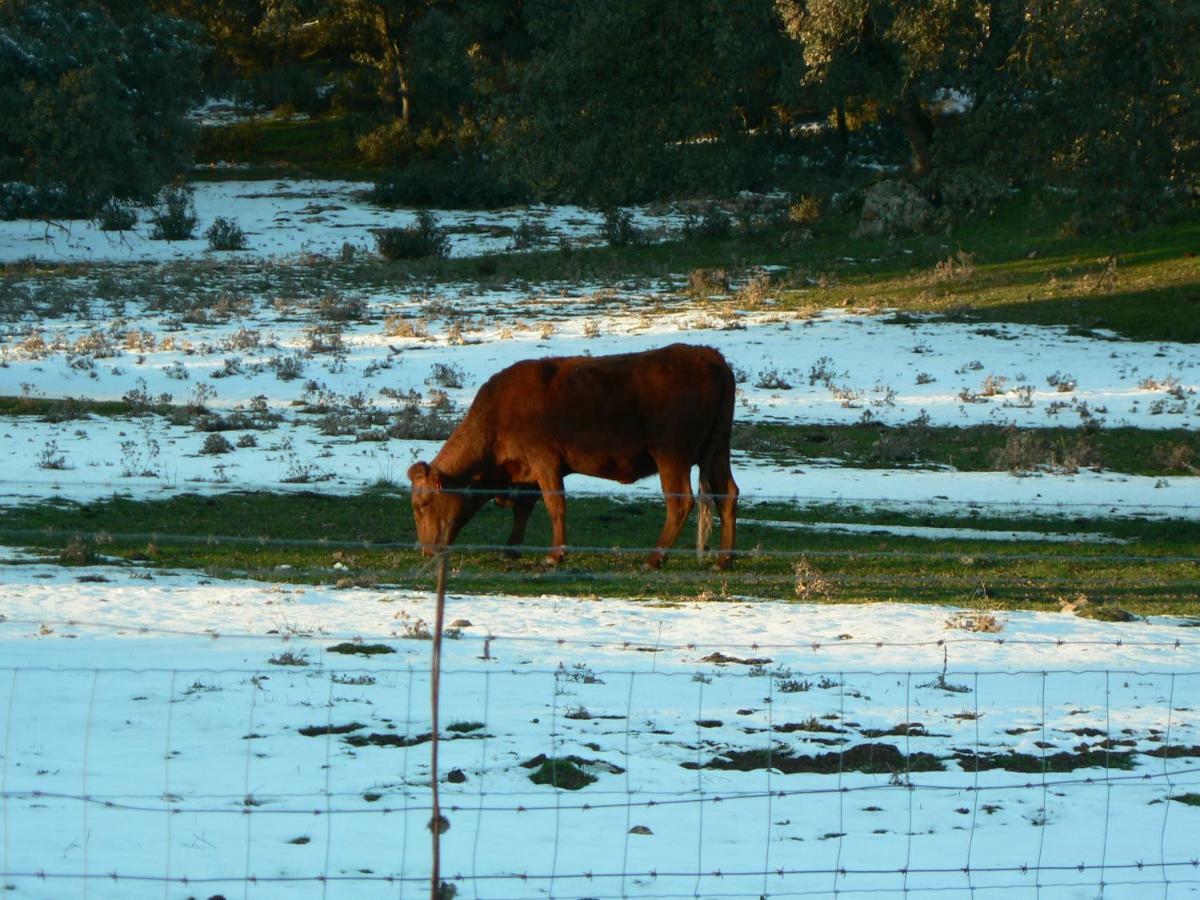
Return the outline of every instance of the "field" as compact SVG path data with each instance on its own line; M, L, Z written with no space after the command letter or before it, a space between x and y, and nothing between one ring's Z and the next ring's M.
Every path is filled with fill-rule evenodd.
M239 219L250 249L217 254L202 241L149 242L144 227L116 239L85 224L0 223L0 542L0 689L3 868L13 896L405 896L426 892L429 875L429 663L433 570L417 553L404 473L413 460L431 458L486 377L518 358L637 350L679 341L717 346L738 376L734 471L742 491L737 566L719 574L682 541L661 573L640 566L663 516L658 484L567 479L570 555L560 568L542 563L549 525L539 507L521 560L500 557L509 512L488 508L465 530L452 554L442 683L443 877L465 895L609 897L1014 893L1059 897L1189 895L1196 890L1200 658L1200 480L1197 226L1187 222L1119 238L1062 237L1055 198L1015 197L990 221L943 236L856 243L835 213L803 233L771 217L773 198L743 198L747 236L690 238L688 207L635 210L646 244L606 247L599 213L566 207L444 213L450 258L391 264L374 257L371 229L413 220L364 202L354 182L222 182L196 185L201 228L217 214Z

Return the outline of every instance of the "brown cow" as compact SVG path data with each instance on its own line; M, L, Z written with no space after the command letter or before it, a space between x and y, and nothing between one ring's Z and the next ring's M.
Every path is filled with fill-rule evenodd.
M722 355L712 348L677 344L663 348L630 354L547 358L519 362L495 374L481 387L465 417L431 463L417 462L408 470L419 542L427 556L452 543L463 526L491 499L514 506L514 524L507 543L513 556L524 539L525 528L539 489L552 521L553 545L547 560L555 565L563 559L566 545L564 475L578 473L629 483L658 472L666 502L667 518L647 565L657 568L677 538L694 505L690 476L691 466L699 466L701 501L701 546L711 519L713 492L718 498L722 527L718 567L728 567L733 555L738 490L730 469L730 444L735 392L734 376Z

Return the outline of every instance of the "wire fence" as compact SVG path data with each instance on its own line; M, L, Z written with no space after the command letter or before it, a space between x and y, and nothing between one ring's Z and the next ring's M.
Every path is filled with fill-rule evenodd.
M89 640L77 664L69 651L0 662L0 886L17 896L148 897L574 897L961 896L1114 897L1185 894L1200 886L1200 857L1194 837L1200 822L1200 638L1109 632L1067 637L956 632L927 637L806 639L777 635L663 640L660 634L551 636L494 628L446 641L440 619L423 635L335 628L267 634L218 618L206 629L164 624L123 614L50 618L0 612L0 635L42 633ZM148 532L116 535L97 530L87 538L342 549L407 545ZM1087 564L1196 565L1200 557L1105 550L1088 552ZM827 552L829 558L953 561L957 554L908 550ZM1091 663L1028 666L1026 651L1051 654L1085 650ZM873 573L862 580L913 586L943 576L909 571ZM997 562L1055 560L1052 554L1025 550L987 554ZM576 553L643 554L649 547L568 547ZM1156 589L1187 590L1190 574L1154 579ZM450 590L471 587L479 572L451 572ZM346 657L330 649L337 640L379 655ZM788 561L815 553L769 550L761 557ZM486 575L492 582L536 577L514 570ZM918 654L943 658L942 667L903 663ZM1058 581L1078 588L1090 579L1073 570ZM703 572L675 572L652 577L701 580ZM455 551L482 552L505 548L463 543ZM629 579L630 573L600 571L594 580ZM1143 666L1109 662L1134 651ZM41 531L0 535L11 540L46 535Z
M929 670L762 667L728 664L593 668L570 646L556 666L478 660L478 644L449 640L450 659L439 674L444 717L439 728L427 698L436 680L416 651L409 665L314 656L309 665L39 667L0 665L2 878L17 896L157 897L164 896L421 897L430 891L434 784L444 819L438 896L527 897L995 896L1077 896L1081 889L1106 896L1184 893L1200 881L1194 836L1200 799L1200 751L1195 733L1200 669ZM775 645L807 659L811 647ZM558 641L543 640L545 654L564 649ZM430 759L437 733L441 768Z

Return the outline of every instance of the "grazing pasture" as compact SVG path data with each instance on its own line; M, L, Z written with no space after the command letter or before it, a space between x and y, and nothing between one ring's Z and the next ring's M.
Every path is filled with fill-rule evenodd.
M717 347L736 379L732 466L740 490L737 566L722 573L681 545L661 573L640 566L662 527L660 485L568 476L569 557L555 568L539 560L555 543L545 511L534 511L520 562L501 557L512 513L487 507L460 532L451 559L441 686L442 877L463 895L643 897L1039 892L1045 897L1187 895L1195 889L1197 722L1200 513L1200 350L1110 299L1122 291L1184 291L1190 258L1180 253L1100 267L1095 246L997 230L995 260L970 259L928 238L854 246L821 232L786 262L774 231L755 267L719 241L678 241L682 210L637 210L655 241L632 249L601 247L599 214L556 208L445 215L451 258L408 265L374 258L369 229L412 219L370 207L345 183L199 185L197 211L240 219L249 249L228 253L41 223L0 223L0 538L0 781L3 868L13 896L411 896L428 893L431 717L428 703L433 573L419 554L405 471L437 453L488 376L521 359L634 352L679 342Z

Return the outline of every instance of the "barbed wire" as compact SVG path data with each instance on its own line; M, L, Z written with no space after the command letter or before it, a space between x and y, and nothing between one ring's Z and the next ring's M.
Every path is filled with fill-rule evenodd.
M891 649L937 648L970 645L1059 648L1082 647L1145 648L1184 650L1200 647L1200 640L1139 640L1122 637L1104 638L1024 638L981 634L920 640L900 640L836 638L803 642L743 641L723 640L645 643L627 639L565 638L546 635L511 634L488 629L486 634L470 635L459 628L455 640L486 641L493 646L505 644L524 644L628 650L640 652L692 652L712 648L732 648L769 651L794 650L814 653L852 648ZM100 629L142 635L204 638L210 640L253 640L274 643L299 643L307 641L337 641L357 644L369 641L427 641L429 637L410 635L393 630L384 632L348 631L344 632L295 630L260 632L207 629L168 628L135 621L35 618L13 618L0 614L0 626ZM340 655L355 656L354 650L334 651ZM336 666L337 671L355 671L353 666ZM363 668L362 671L385 672L386 668ZM54 667L49 671L72 671L68 668ZM135 671L121 668L107 671ZM7 671L11 667L0 666L0 671Z
M587 812L620 809L650 809L678 806L716 805L768 799L924 791L952 794L980 794L1044 790L1081 786L1141 786L1162 780L1173 787L1173 779L1200 773L1200 764L1169 770L1122 775L1087 776L1055 779L1017 780L996 784L978 785L974 781L947 783L911 781L827 787L750 791L725 791L711 794L653 791L657 799L563 804L560 799L552 804L523 803L504 805L452 803L441 808L452 813L489 813ZM361 792L290 792L285 795L249 794L198 795L195 799L226 800L229 806L189 806L177 800L163 800L159 806L129 802L137 797L31 790L0 792L5 800L64 800L121 811L161 815L165 810L173 815L292 816L311 818L346 815L397 816L414 812L426 816L427 810L381 805L376 801L365 807L326 807L282 808L265 806L279 797L325 799L333 797L362 796ZM489 792L483 796L528 796L528 792ZM628 795L623 791L590 791L590 795ZM875 775L851 770L844 774ZM561 798L561 789L555 789L555 796ZM247 804L248 796L253 796L254 804Z
M857 497L793 493L767 493L743 491L736 495L715 492L706 494L716 501L736 497L741 505L755 506L759 504L782 503L816 506L860 507L874 504L892 506L935 507L960 507L968 509L1005 508L1060 509L1100 509L1139 512L1162 510L1200 510L1200 503L1153 503L1123 504L1112 501L1102 501L972 498ZM698 498L699 491L686 492L662 491L655 482L647 480L623 491L585 488L544 491L536 487L507 487L485 488L456 487L442 488L442 493L493 498L523 498L536 501L546 495L593 499L609 499L619 502L641 502L663 498ZM136 477L121 480L77 478L61 479L0 478L0 485L39 486L61 486L66 480L72 485L121 489L161 482L165 479ZM247 488L216 482L190 483L178 493L195 493L194 487L225 489L244 492ZM310 491L322 481L284 482L269 487L273 490ZM406 484L391 484L399 497L407 497L411 491ZM1195 476L1170 476L1191 485ZM1001 470L988 470L982 474L1008 474Z
M590 881L635 878L647 879L777 877L835 875L841 877L907 875L1026 874L1100 871L1100 865L1083 863L1037 865L1023 864L972 867L930 866L862 868L834 867L704 870L649 869L630 872L591 871L574 873L550 872L517 872L447 876L454 883L469 882L579 880ZM125 874L113 871L102 873L19 871L0 873L0 877L22 878L43 881L61 880L169 883L184 885L231 883L264 884L342 882L423 883L429 880L426 876L401 876L373 873L350 874L205 876L176 876ZM1105 871L1144 871L1148 869L1200 870L1200 857L1174 860L1142 860L1105 864ZM1063 886L1079 887L1079 882L1066 882ZM1200 883L1200 879L1190 879L1185 882L1170 883ZM857 891L840 889L838 893L853 893ZM677 896L695 897L694 892ZM1168 883L1166 878L1153 883Z

